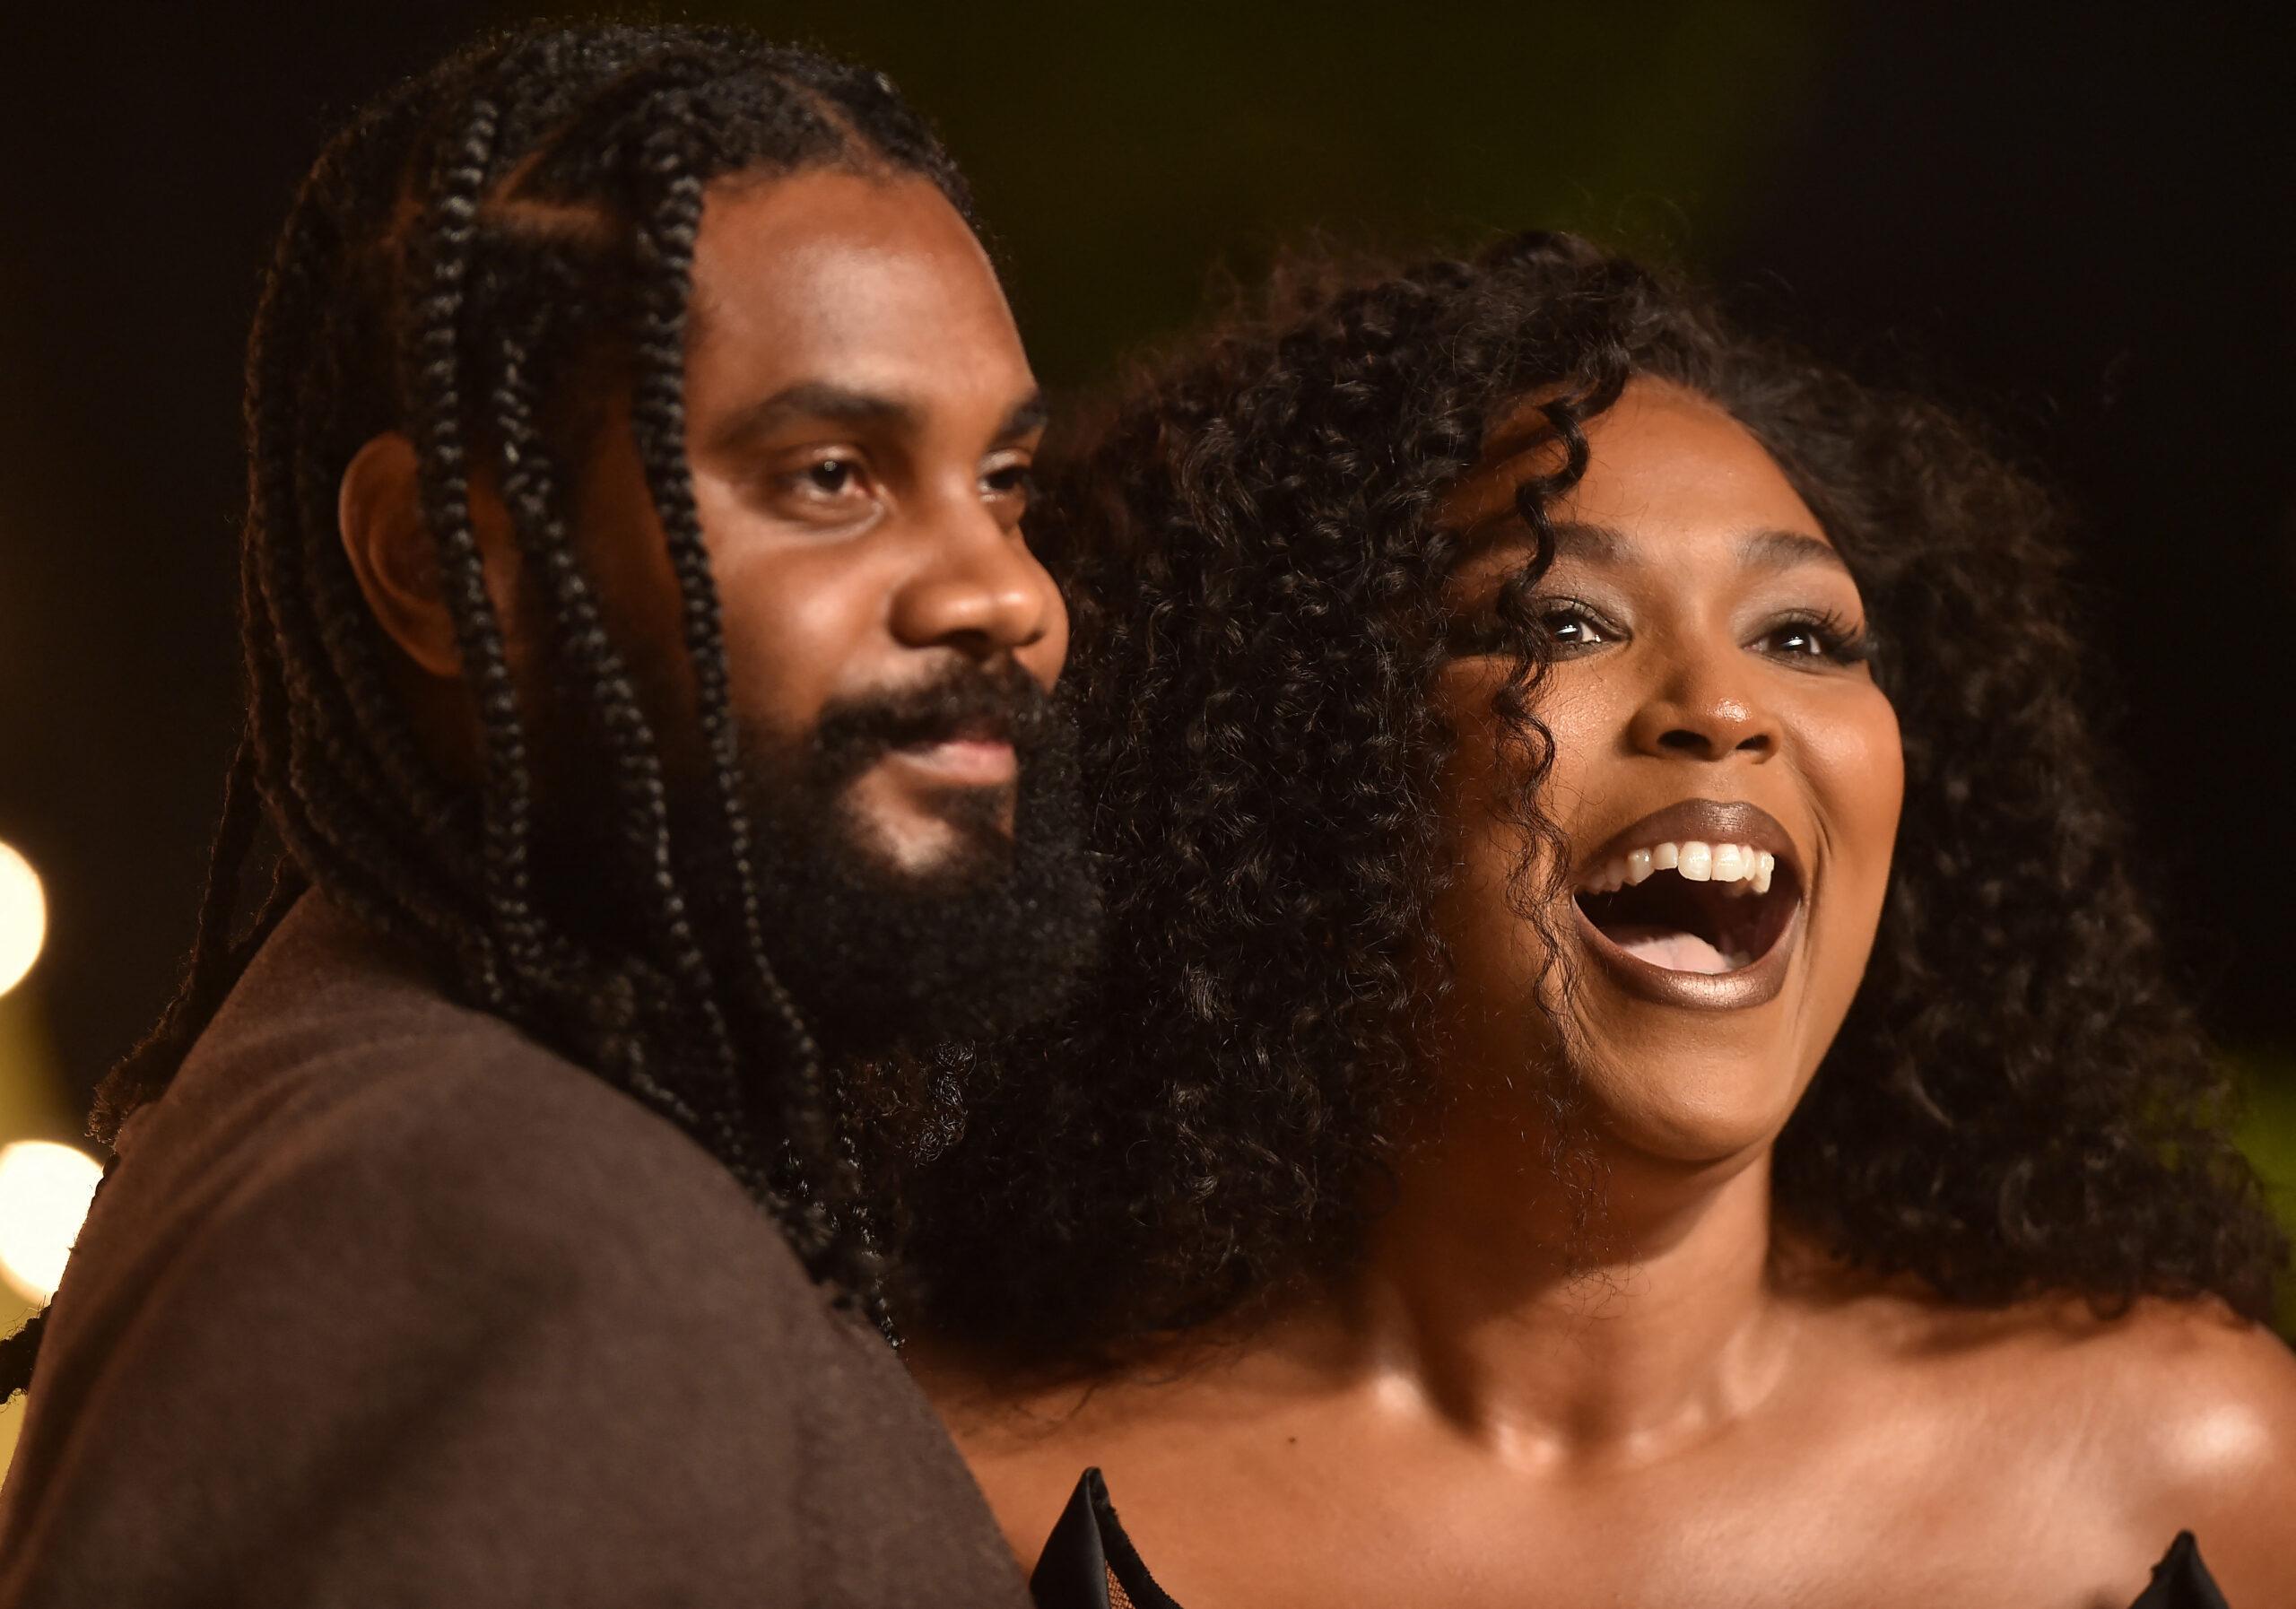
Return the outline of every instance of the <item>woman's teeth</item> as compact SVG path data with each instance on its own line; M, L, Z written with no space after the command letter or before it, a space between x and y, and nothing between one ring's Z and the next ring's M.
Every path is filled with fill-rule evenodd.
M1752 846L1691 841L1660 843L1629 852L1601 867L1579 891L1597 894L1613 891L1623 886L1639 885L1657 871L1672 870L1689 881L1737 883L1736 893L1767 894L1770 888L1777 860L1772 853L1757 851Z

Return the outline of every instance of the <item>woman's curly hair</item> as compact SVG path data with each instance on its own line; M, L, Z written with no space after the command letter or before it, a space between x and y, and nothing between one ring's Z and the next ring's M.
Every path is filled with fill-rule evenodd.
M2219 1296L2245 1316L2265 1315L2283 1248L2253 1175L2225 1135L2229 1084L2170 984L2155 928L2126 874L2134 841L2102 780L2080 689L2060 514L2048 496L1941 409L1866 387L1779 344L1737 332L1701 297L1569 236L1526 235L1479 257L1367 274L1311 270L1152 373L1053 465L1032 535L1071 591L1093 848L1104 858L1110 941L1092 983L1065 1022L1016 1043L968 1051L969 1135L915 1180L914 1297L943 1332L1057 1357L1189 1324L1345 1263L1427 1091L1413 1050L1443 971L1429 910L1447 864L1438 783L1452 740L1431 694L1450 650L1443 586L1460 549L1439 512L1500 420L1537 398L1563 448L1560 468L1518 495L1545 562L1548 509L1585 467L1583 425L1638 375L1669 380L1726 408L1776 458L1850 563L1889 659L1883 678L1903 729L1907 796L1894 871L1870 967L1846 1022L1776 1150L1777 1209L1805 1234L1876 1274L1916 1274L1950 1300L1979 1304L2066 1291L2112 1311L2141 1295ZM1531 831L1545 741L1529 699L1545 651L1529 625L1499 706L1527 748Z

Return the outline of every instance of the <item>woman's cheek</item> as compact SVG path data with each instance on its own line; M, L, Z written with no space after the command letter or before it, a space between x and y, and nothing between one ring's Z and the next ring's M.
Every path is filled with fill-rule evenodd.
M1893 707L1879 688L1867 683L1854 690L1854 696L1813 726L1807 742L1813 772L1822 779L1822 792L1856 847L1886 854L1894 838L1903 798L1904 764L1901 735Z
M1831 889L1821 913L1828 951L1855 977L1861 977L1883 902L1903 798L1904 764L1900 733L1893 708L1878 688L1866 683L1805 722L1798 747L1813 797Z

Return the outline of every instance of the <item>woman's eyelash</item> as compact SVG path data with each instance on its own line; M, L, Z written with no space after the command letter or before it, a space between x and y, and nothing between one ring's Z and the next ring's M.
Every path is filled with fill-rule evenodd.
M1580 622L1592 628L1598 640L1609 640L1623 634L1592 606L1572 597L1549 596L1526 597L1518 606L1533 634L1545 637L1551 648L1567 650L1576 644L1560 632ZM1518 651L1522 641L1523 627L1501 617L1494 606L1454 622L1448 639L1450 651L1457 656L1468 657Z
M1790 650L1780 657L1817 658L1845 666L1871 663L1879 648L1874 633L1864 622L1831 611L1798 611L1773 619L1755 640L1764 644L1786 633L1801 633L1811 639L1814 651ZM1564 633L1581 624L1592 629L1596 644L1626 635L1584 600L1552 596L1527 600L1525 606L1535 630L1546 637L1551 648L1567 651L1578 643ZM1475 617L1457 621L1450 632L1449 646L1452 653L1465 657L1509 651L1519 645L1520 630L1487 611Z
M1589 604L1574 598L1557 596L1536 600L1531 605L1537 626L1553 646L1563 648L1587 644L1589 630L1594 642L1610 641L1625 634ZM1577 636L1564 635L1576 631Z
M1877 647L1873 633L1863 623L1830 611L1796 612L1775 620L1763 633L1763 641L1794 631L1805 633L1814 640L1818 652L1805 657L1823 658L1838 665L1852 665L1871 662Z

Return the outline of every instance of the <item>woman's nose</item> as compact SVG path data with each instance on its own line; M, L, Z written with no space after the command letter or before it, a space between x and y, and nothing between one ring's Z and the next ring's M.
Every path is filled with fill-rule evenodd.
M1760 761L1774 755L1780 743L1780 728L1761 695L1752 669L1703 656L1669 665L1663 679L1640 703L1630 721L1629 742L1636 752L1656 756L1713 761L1744 753Z

